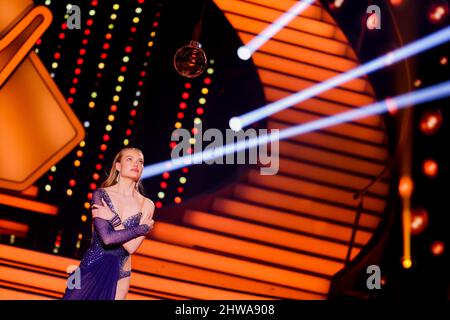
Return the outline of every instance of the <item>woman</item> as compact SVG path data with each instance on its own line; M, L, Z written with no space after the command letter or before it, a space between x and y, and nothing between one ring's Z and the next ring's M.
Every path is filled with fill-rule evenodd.
M108 178L101 186L93 192L91 205L93 221L93 230L91 244L80 263L79 269L71 273L68 280L78 273L80 278L79 286L69 286L69 281L63 299L68 300L124 300L128 292L130 282L131 266L131 256L139 247L153 226L154 205L152 201L141 194L142 186L140 179L143 169L143 153L137 148L124 148L116 155Z

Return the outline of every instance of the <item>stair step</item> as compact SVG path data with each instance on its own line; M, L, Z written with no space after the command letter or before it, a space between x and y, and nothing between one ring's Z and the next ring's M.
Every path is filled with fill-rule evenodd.
M261 175L258 170L252 169L247 174L248 181L253 185L274 189L277 191L292 193L304 197L309 197L314 198L320 201L327 201L352 207L356 210L360 201L353 198L354 192L353 192L335 187L326 186L321 184L303 180L299 178L295 178L279 175ZM364 197L363 210L369 210L382 215L385 205L384 199L380 199L367 195Z
M270 8L256 4L242 1L230 0L215 0L216 4L226 13L231 13L245 16L269 23L273 23L280 15L284 13L276 9ZM329 38L333 38L341 42L346 41L345 36L341 33L336 32L338 28L336 25L325 22L316 17L306 17L302 15L293 19L287 26L289 28L314 34L318 36Z
M295 143L306 144L313 147L315 146L334 152L345 155L357 157L361 159L381 164L386 162L388 157L388 153L386 149L368 144L344 138L318 131L307 133L286 139ZM271 120L269 120L267 125L268 129L277 129L281 130L289 128L291 126Z
M354 107L334 102L325 101L325 100L317 98L311 98L295 105L290 108L301 111L308 111L323 115L324 116L330 116L334 115L354 109ZM277 101L293 94L289 91L282 90L282 89L265 86L264 88L265 96L268 102L272 102ZM373 129L383 131L384 133L384 128L383 124L382 117L378 116L372 116L360 119L348 123L356 123L372 127Z
M284 140L279 142L279 152L281 156L288 156L295 159L313 162L323 165L333 167L347 171L356 173L361 175L365 175L373 177L377 176L383 169L384 165L370 161L357 158L327 150L323 150L309 146Z
M351 226L354 222L356 211L341 207L335 206L318 201L298 196L287 195L283 193L277 192L242 184L236 184L234 191L234 198L252 202L260 205L282 210L289 210L301 214L316 218L321 218L330 221L340 222ZM367 228L374 229L379 225L380 217L362 212L359 225Z
M250 291L253 294L270 297L276 297L284 299L320 299L324 296L295 289L245 278L220 272L212 271L174 262L156 259L152 257L138 254L133 257L133 270L151 270L152 274L173 279L178 279L184 281L195 283L201 283L207 286L226 289L231 291L242 292L246 292Z
M322 277L301 273L243 260L218 254L208 252L169 243L146 239L138 250L139 254L150 256L156 258L205 269L212 271L224 273L247 279L250 279L301 290L317 294L326 295L329 290L330 280ZM169 232L173 226L164 225L159 222L152 231L152 238L158 239L159 237L173 239L170 241L179 241L181 237L177 234L174 234ZM169 288L171 293L173 288Z
M349 241L351 237L352 228L350 227L323 221L308 217L304 217L280 210L271 209L235 200L223 198L215 198L212 209L216 212L267 224L288 229L299 232L308 233L341 241ZM365 245L370 239L373 233L366 231L358 230L356 234L355 243L359 245Z
M373 180L352 174L337 171L337 170L322 167L312 163L306 163L299 161L291 160L290 158L280 157L279 162L279 173L296 177L311 179L317 181L336 185L351 189L355 192L361 190L369 184ZM388 196L389 186L386 182L380 181L372 186L369 190L369 194L375 194L382 197Z
M323 82L340 74L341 72L327 69L322 66L316 66L301 62L276 56L262 52L255 52L252 56L254 65L272 72L275 72L301 79L308 80L314 82ZM370 92L366 92L367 84L367 80L363 79L357 78L348 82L341 84L337 88L345 89L365 95L370 95Z
M183 221L187 224L206 229L221 232L246 239L259 241L268 244L262 246L257 252L269 251L270 245L274 245L305 252L305 255L312 254L338 259L345 260L348 249L348 245L329 240L324 240L287 231L279 230L272 228L238 220L219 216L195 210L187 210L183 217ZM288 253L287 249L285 252L281 252L277 255L267 255L276 258L271 262L275 262ZM307 271L317 270L318 265L316 265ZM209 237L202 242L210 242ZM231 244L237 247L239 243ZM300 258L295 262L297 263L302 260ZM307 264L312 267L311 261ZM286 263L290 263L287 259Z
M345 43L336 40L314 35L301 31L284 28L274 35L271 39L285 42L290 44L309 48L320 52L324 52L351 59L349 52L349 45ZM226 13L225 15L227 19L239 33L239 31L252 34L255 36L265 29L269 25L268 23L245 17L231 13Z

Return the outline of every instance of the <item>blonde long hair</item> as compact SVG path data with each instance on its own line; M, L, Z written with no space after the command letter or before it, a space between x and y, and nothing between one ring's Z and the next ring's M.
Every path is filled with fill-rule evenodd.
M119 171L116 168L116 163L121 161L124 152L130 150L134 150L142 154L143 156L143 152L140 149L132 147L127 147L122 149L117 153L117 154L114 159L111 167L110 172L107 178L101 185L102 189L104 187L114 186L113 185L117 184L117 179L119 175ZM136 189L143 195L144 195L145 191L141 181L139 178L139 180L136 184Z

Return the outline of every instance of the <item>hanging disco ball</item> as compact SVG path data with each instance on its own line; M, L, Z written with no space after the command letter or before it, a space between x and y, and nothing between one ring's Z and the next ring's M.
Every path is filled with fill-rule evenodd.
M188 78L193 78L197 77L203 73L206 68L207 64L207 58L205 53L201 48L201 44L197 41L193 40L187 45L179 49L176 53L174 59L174 65L177 72L182 76Z

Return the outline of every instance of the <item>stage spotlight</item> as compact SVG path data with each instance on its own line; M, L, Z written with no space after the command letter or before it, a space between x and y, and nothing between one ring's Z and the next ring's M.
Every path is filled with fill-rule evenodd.
M412 267L412 262L410 258L404 258L406 259L402 259L402 264L403 268L408 269Z
M428 214L426 210L419 208L411 210L411 234L413 235L417 235L421 233L425 230L428 225Z
M437 162L431 159L428 159L423 162L423 170L424 174L430 177L436 177L438 173L438 166Z
M427 135L431 135L437 132L441 126L442 122L442 116L440 111L438 110L430 110L432 111L428 111L424 112L421 118L419 125L419 127L422 132Z
M242 124L241 120L237 117L234 117L229 120L229 125L232 130L237 132L238 131L242 129Z
M438 240L436 241L434 241L431 246L431 253L436 256L442 255L445 249L445 246L443 242Z
M243 60L247 60L250 59L251 55L261 47L277 33L310 6L315 0L304 0L298 2L289 9L288 11L284 13L271 24L256 36L244 46L239 48L237 52L239 57Z
M356 78L364 76L390 65L442 44L450 40L450 26L449 26L418 40L413 42L399 49L393 51L371 61L351 70L336 76L328 80L311 87L305 89L287 97L254 110L235 118L241 119L241 127L247 126L264 118L318 95L326 91Z

